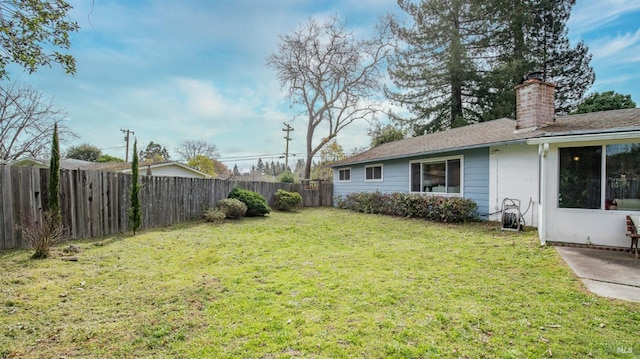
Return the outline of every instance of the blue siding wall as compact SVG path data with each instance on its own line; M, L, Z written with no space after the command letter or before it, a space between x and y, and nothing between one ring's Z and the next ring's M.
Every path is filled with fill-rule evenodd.
M489 206L489 174L490 170L489 153L489 148L482 148L463 152L464 158L464 197L474 200L478 206L478 213L485 216L482 217L488 220Z
M378 191L383 193L400 192L410 192L410 161L462 155L464 164L464 197L472 199L478 204L478 213L483 214L489 213L489 147L464 151L441 153L436 155L416 157L379 162L368 163L367 166L371 165L382 164L383 168L383 181L365 181L365 164L334 168L334 196L344 196L353 192L373 192ZM342 168L351 168L351 182L338 182L338 170Z

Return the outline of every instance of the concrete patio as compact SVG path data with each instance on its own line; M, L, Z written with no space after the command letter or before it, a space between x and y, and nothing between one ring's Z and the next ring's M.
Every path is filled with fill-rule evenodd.
M640 302L640 259L636 259L634 254L627 252L586 248L557 246L556 249L569 266L582 281L588 290L600 296L634 302Z

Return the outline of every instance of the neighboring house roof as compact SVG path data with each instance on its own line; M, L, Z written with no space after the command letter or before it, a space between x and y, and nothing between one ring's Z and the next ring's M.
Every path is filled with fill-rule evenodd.
M50 163L50 159L27 158L23 158L14 161L9 164L15 166L25 167L30 166L38 168L49 168ZM60 159L60 167L63 169L77 169L80 167L90 165L95 163L92 162L74 159Z
M131 164L122 162L109 162L99 163L73 159L61 159L60 166L62 169L75 170L87 170L113 172L131 173ZM190 177L205 178L211 178L211 175L205 173L193 168L178 162L168 161L164 162L141 162L138 167L140 174L147 174L150 169L153 176L155 170L163 170L171 167L176 169L181 173ZM49 159L39 159L27 158L12 162L11 164L17 166L32 166L40 168L49 168Z
M141 162L138 167L140 174L147 174L150 170L152 176L155 170L161 170L173 167L174 168L183 173L189 174L190 177L207 178L211 178L212 176L196 169L178 162L168 161L163 162ZM131 163L113 162L106 162L104 163L92 163L88 166L80 168L81 169L114 172L131 173Z
M211 178L212 176L196 169L178 162L162 162L148 163L142 162L144 163L140 163L139 168L142 172L144 169L147 174L150 169L152 175L155 169L159 169L167 167L176 167L184 171L197 175L197 177L206 178ZM124 173L131 173L131 167L122 171Z
M615 110L557 117L556 122L544 127L531 130L525 130L515 131L517 121L510 119L504 118L410 138L383 144L343 160L335 162L330 166L335 167L383 160L387 160L459 150L478 148L501 144L524 142L533 138L539 138L602 133L608 133L636 131L640 132L640 108Z

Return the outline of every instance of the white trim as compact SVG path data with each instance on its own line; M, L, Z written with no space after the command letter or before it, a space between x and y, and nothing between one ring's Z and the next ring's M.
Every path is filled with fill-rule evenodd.
M422 193L432 195L438 195L456 197L464 197L464 155L456 155L454 156L448 156L432 158L428 158L413 160L409 161L409 189L410 193ZM445 167L448 160L460 160L460 193L437 192L411 191L412 186L411 167L412 164L417 163L423 164L428 163L445 163ZM422 174L422 168L421 166L420 181L420 187L423 188L422 181L423 181Z
M352 175L352 171L351 167L346 167L342 168L338 168L338 181L336 182L343 182L341 183L351 182ZM347 180L341 180L340 177L340 172L343 171L349 171L349 179Z
M600 178L600 208L595 209L593 208L582 208L560 207L558 202L555 209L559 212L570 210L567 212L576 211L580 213L585 213L589 211L601 213L607 213L612 211L606 209L607 179L607 146L616 145L636 144L633 142L622 142L624 143L608 142L610 143L587 144L583 144L579 146L569 144L560 146L557 147L558 154L558 158L557 162L559 173L561 169L560 166L560 150L570 148L593 147L601 147L601 161L600 165L601 169ZM560 181L558 178L557 184L558 186L557 191L559 197L560 195ZM640 210L626 209L622 211L629 211L634 212Z
M382 182L384 178L384 168L383 163L378 163L376 164L366 165L364 168L364 176L365 182ZM367 179L367 168L372 168L375 167L380 167L380 176L381 176L378 180L377 178Z
M621 140L635 140L635 142L640 141L640 133L637 131L628 131L624 132L603 133L593 134L560 135L552 137L543 137L528 139L527 144L534 145L548 143L582 142L604 141Z

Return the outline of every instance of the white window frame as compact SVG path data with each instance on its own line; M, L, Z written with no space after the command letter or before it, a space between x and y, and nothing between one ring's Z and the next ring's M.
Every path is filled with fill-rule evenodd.
M384 178L384 171L383 164L379 163L377 164L366 165L364 170L364 174L365 182L382 182ZM380 167L380 176L379 180L378 178L367 179L367 169L370 168L374 168L376 167ZM372 174L376 173L373 170Z
M457 155L455 156L448 156L432 158L421 159L413 160L409 162L409 191L412 193L422 193L432 195L436 195L458 197L464 197L464 155ZM421 164L420 173L420 188L423 189L422 164L445 163L450 160L456 160L460 160L460 192L458 193L436 192L412 191L412 177L411 179L412 171L412 164L418 163ZM447 176L445 174L445 179Z
M338 171L338 182L351 182L352 175L352 171L351 167L346 167L348 168L339 168ZM348 180L340 179L340 175L342 171L349 171L349 178Z
M623 145L639 143L638 142L628 141L607 141L605 142L598 142L594 144L589 143L565 144L561 146L558 146L557 153L557 169L558 173L557 178L557 197L559 198L561 194L560 189L560 180L559 178L561 169L560 164L560 150L569 148L592 147L601 147L601 156L600 191L601 201L600 208L593 209L585 208L560 207L559 199L556 199L556 209L560 211L610 211L606 209L607 175L607 146L621 144ZM624 209L625 212L640 212L640 211L632 209Z

